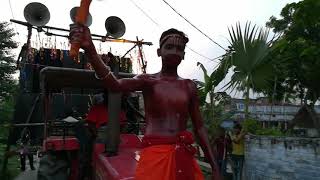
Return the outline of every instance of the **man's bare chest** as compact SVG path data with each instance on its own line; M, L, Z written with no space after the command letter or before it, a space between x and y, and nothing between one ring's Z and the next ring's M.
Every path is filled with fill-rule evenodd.
M155 103L163 104L164 105L166 104L171 106L174 105L184 105L188 103L189 99L189 95L188 90L184 83L180 81L173 82L169 82L163 81L153 85L149 92L150 98L152 98Z

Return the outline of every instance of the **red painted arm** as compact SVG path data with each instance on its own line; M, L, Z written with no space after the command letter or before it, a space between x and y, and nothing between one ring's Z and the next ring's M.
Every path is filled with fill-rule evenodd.
M84 49L87 56L91 65L94 69L98 77L102 78L106 89L113 91L133 91L140 90L144 87L148 77L144 74L138 76L134 78L118 79L111 74L109 75L109 71L107 67L101 59L96 50L92 40L90 31L88 27L86 27L80 23L81 24L74 24L70 26L70 40L71 44L77 44ZM82 3L85 1L83 0L80 2ZM85 5L88 7L88 4ZM78 12L80 12L81 8L80 9Z
M142 90L146 85L148 77L146 74L141 74L133 78L129 78L117 79L117 78L113 76L113 74L108 75L109 71L106 66L97 53L95 48L93 44L86 51L87 56L89 59L92 66L95 70L98 77L102 78L104 83L105 88L115 92L130 92L140 90ZM107 76L108 74L107 78L103 78Z
M87 17L89 13L89 7L91 3L92 0L81 0L81 3L79 8L77 12L76 19L76 23L83 25L85 24ZM80 48L80 44L78 43L71 43L70 52L70 57L72 57L73 58L78 56L78 53Z
M204 126L203 122L199 108L200 104L199 103L199 99L197 93L196 85L190 80L189 85L188 83L191 94L191 102L189 106L190 115L193 123L195 135L198 137L199 143L201 147L204 152L205 157L208 159L210 164L212 168L213 179L215 180L219 180L221 179L218 167L213 155L213 152L210 146L206 128Z
M83 48L88 59L91 65L94 69L97 75L104 83L106 89L113 91L123 92L124 91L131 91L142 90L143 87L145 87L145 83L149 77L145 74L141 74L134 78L130 78L118 79L111 74L109 74L109 70L105 64L97 53L96 49L92 41L91 34L89 28L78 24L74 24L76 25L71 25L70 36L70 43L79 43L81 48Z

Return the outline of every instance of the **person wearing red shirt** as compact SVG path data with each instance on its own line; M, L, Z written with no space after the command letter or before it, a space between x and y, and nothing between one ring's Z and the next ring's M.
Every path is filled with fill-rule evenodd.
M96 128L97 129L103 126L107 125L108 119L108 109L106 105L107 103L107 99L104 94L98 94L97 96L96 94L93 100L93 104L90 109L86 118L86 122L89 124L90 124ZM120 126L124 126L126 122L126 115L124 111L121 111L119 117L120 122Z
M221 174L224 175L226 174L226 158L228 153L231 153L232 149L231 139L229 135L226 133L224 128L220 127L218 130L218 138L217 136L214 140L213 139L212 148L215 153L215 157L218 163L218 165L220 169Z
M91 163L92 159L91 157L93 149L94 142L96 141L98 129L102 127L107 125L108 121L108 111L107 102L108 102L106 93L102 93L94 96L92 102L92 104L84 121L79 122L76 128L76 137L78 138L80 145L80 153L83 154L79 160L83 162L79 164L85 165L80 168L80 179L91 178L92 176L92 168ZM120 122L120 126L124 126L126 123L126 115L124 111L121 111L119 118Z

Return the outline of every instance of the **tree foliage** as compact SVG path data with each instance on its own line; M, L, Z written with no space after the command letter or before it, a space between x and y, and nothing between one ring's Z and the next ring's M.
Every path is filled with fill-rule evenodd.
M306 103L308 100L312 105L319 99L320 95L320 58L320 10L320 1L316 0L304 0L304 1L289 4L284 7L281 12L281 18L271 17L269 23L268 21L267 26L272 28L275 33L279 34L280 38L273 45L272 52L274 61L279 69L277 73L280 78L279 88L285 89L293 94L295 94Z
M228 71L223 70L222 71L220 67L220 71L215 71L208 75L207 70L202 63L198 62L197 61L197 66L199 66L203 72L204 76L204 82L199 81L195 80L193 81L197 84L199 97L200 99L200 104L203 105L205 104L207 95L209 94L211 96L210 99L211 100L212 100L214 92L215 87L223 80L227 72Z
M0 22L0 102L3 102L5 98L12 96L16 89L16 81L13 79L12 74L14 74L16 69L15 68L14 59L11 50L15 48L17 48L17 43L12 39L15 34L14 34L12 29L7 26L10 25L6 22Z
M243 31L240 24L235 25L237 26L229 28L230 41L230 45L226 53L220 63L219 68L214 72L224 71L224 77L228 71L233 68L233 74L230 80L225 87L232 90L236 89L244 92L246 100L246 117L248 117L248 111L249 95L250 89L254 91L261 91L273 85L269 83L273 78L273 67L268 58L267 58L270 51L270 44L268 40L269 31L262 28L258 28L254 25L253 27L250 23L246 23Z
M202 70L204 74L204 82L196 80L194 80L197 86L199 98L200 98L200 103L201 107L200 108L203 119L205 125L208 130L208 134L214 136L216 132L222 121L231 117L231 113L225 113L224 106L231 103L231 96L224 92L214 92L216 86L222 81L225 76L226 71L215 71L208 76L207 70L202 63L198 62L197 64ZM209 102L206 101L207 96L209 96Z

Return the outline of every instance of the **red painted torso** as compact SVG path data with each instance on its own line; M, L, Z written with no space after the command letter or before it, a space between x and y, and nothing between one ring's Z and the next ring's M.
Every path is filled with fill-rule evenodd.
M190 93L188 87L188 80L177 78L171 79L173 78L161 77L158 73L153 75L146 75L146 86L143 90L144 101L145 105L146 121L147 122L145 134L146 135L176 136L178 132L185 130L187 125L187 120L189 116L189 111Z

